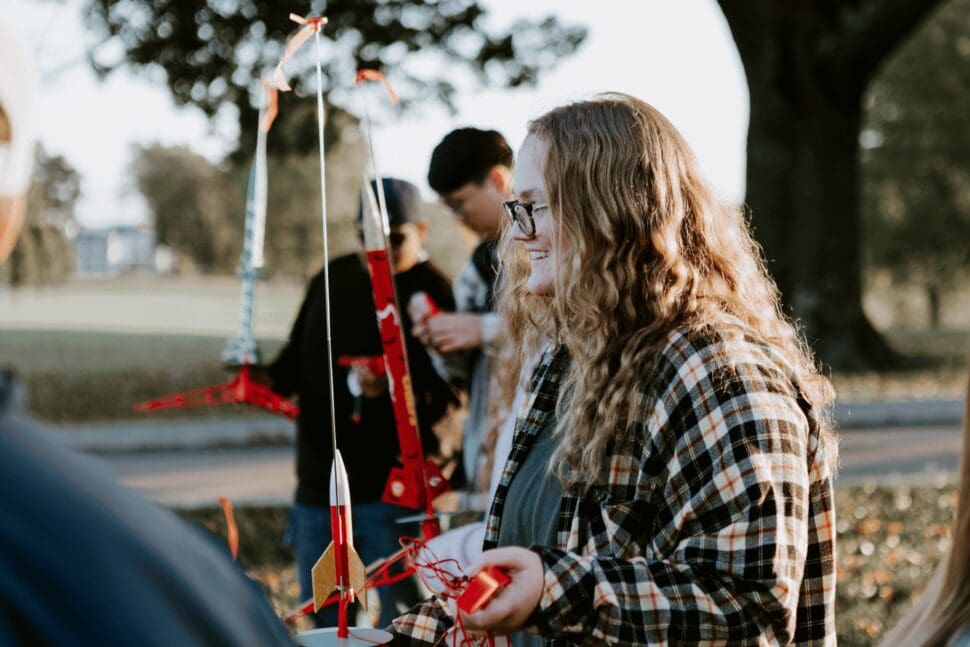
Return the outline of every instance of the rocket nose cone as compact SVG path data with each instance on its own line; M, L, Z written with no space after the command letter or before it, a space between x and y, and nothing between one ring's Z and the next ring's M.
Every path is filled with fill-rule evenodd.
M371 180L364 174L361 196L361 223L365 248L369 250L384 249L384 225L377 197L371 188Z
M350 501L349 490L349 484L347 475L340 451L337 450L332 466L330 478L330 505L349 505Z

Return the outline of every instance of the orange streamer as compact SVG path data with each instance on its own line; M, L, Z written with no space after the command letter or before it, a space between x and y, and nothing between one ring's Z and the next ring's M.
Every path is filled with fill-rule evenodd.
M391 99L392 104L396 105L398 102L398 96L384 74L377 70L371 69L359 69L356 75L355 85L365 82L372 81L381 81Z
M237 525L234 516L233 506L227 497L221 495L219 502L223 510L225 516L227 528L227 541L232 559L235 561L238 555L239 538Z
M259 127L264 133L269 131L278 112L278 89L264 79L262 83L267 93L267 105L263 119Z
M284 54L274 71L271 84L281 91L287 92L292 89L287 82L283 68L284 64L308 41L313 34L319 31L327 22L327 18L322 16L314 16L302 17L292 13L289 16L290 20L304 26L290 40L285 47Z

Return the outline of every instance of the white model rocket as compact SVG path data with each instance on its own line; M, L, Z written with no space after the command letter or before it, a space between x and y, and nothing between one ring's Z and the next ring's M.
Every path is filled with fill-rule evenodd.
M332 465L330 479L330 509L332 540L312 569L312 580L315 611L319 609L331 594L335 591L340 594L342 602L346 603L363 592L366 579L366 570L353 545L352 517L348 479L339 449L335 455ZM359 595L358 600L366 610L366 595Z

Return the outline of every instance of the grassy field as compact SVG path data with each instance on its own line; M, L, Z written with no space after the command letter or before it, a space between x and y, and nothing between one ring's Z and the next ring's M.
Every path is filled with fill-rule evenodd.
M0 366L14 366L27 387L27 407L36 415L47 422L63 423L134 418L132 404L172 392L210 385L226 380L229 374L221 367L219 358L226 340L220 337L74 331L28 330L5 330L0 333ZM232 405L218 408L204 407L147 414L155 418L177 418L234 415L244 415L254 410L247 407ZM266 359L271 359L283 343L280 339L261 340L260 345Z
M131 406L136 402L173 392L216 383L227 379L218 359L228 336L63 330L34 330L0 329L0 367L14 367L26 383L29 409L41 419L56 423L84 422L133 418ZM921 352L931 359L908 370L889 374L870 373L834 375L833 380L840 398L846 401L861 401L884 398L961 398L966 382L966 368L959 353L933 356L930 350L914 350L914 354ZM151 413L158 417L189 418L246 413L246 407L219 408L204 408ZM911 349L927 348L939 343L935 335L911 335L905 338ZM264 360L271 360L284 342L279 337L259 341ZM970 334L956 331L950 333L953 348L966 344ZM900 333L891 339L905 339Z
M970 352L970 324L967 328L931 330L920 328L915 329L895 327L884 331L892 347L905 357L905 366L897 371L885 373L867 372L833 374L832 381L839 398L845 401L866 401L880 399L921 399L942 398L961 399L965 393Z
M956 502L954 484L942 482L939 486L897 487L854 486L837 488L838 575L836 615L838 642L844 647L860 647L876 644L885 631L892 626L909 605L914 593L920 591L948 547ZM240 533L240 559L252 576L263 585L276 609L281 613L294 607L299 593L291 556L279 546L288 513L286 508L240 508L235 511ZM224 522L221 509L183 511L185 516L224 537Z
M63 286L0 292L0 367L14 367L25 379L31 411L44 420L63 423L131 418L131 404L171 392L212 384L226 379L218 358L227 338L236 335L239 297L239 282L231 277L151 277L129 276L108 280L74 280ZM892 345L912 359L907 369L889 374L861 373L832 376L840 399L856 401L886 398L960 398L966 381L966 359L970 345L970 307L951 307L945 322L948 328L932 331L916 326L914 318L892 317L893 306L885 295L873 294L867 307L887 322L906 321L908 326L889 325L886 330ZM258 285L254 327L266 360L272 359L288 333L302 297L303 285L297 281L274 281ZM203 408L156 415L182 417L225 415L225 409Z

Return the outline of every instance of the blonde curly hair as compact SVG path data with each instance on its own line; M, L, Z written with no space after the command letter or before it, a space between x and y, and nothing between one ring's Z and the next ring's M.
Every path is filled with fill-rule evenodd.
M717 200L702 178L690 147L670 122L656 109L631 95L607 94L557 108L530 123L528 132L546 145L543 173L549 205L559 227L558 268L551 297L535 296L525 287L531 271L528 256L506 226L500 244L499 310L508 334L499 363L497 419L507 415L524 363L538 351L545 336L566 346L572 359L558 402L557 449L550 464L565 486L592 485L603 475L608 445L623 442L631 433L646 375L671 330L685 325L698 329L738 321L779 355L806 400L819 412L825 441L834 449L827 410L835 396L828 380L819 373L811 353L790 321L781 312L779 295L741 211Z

